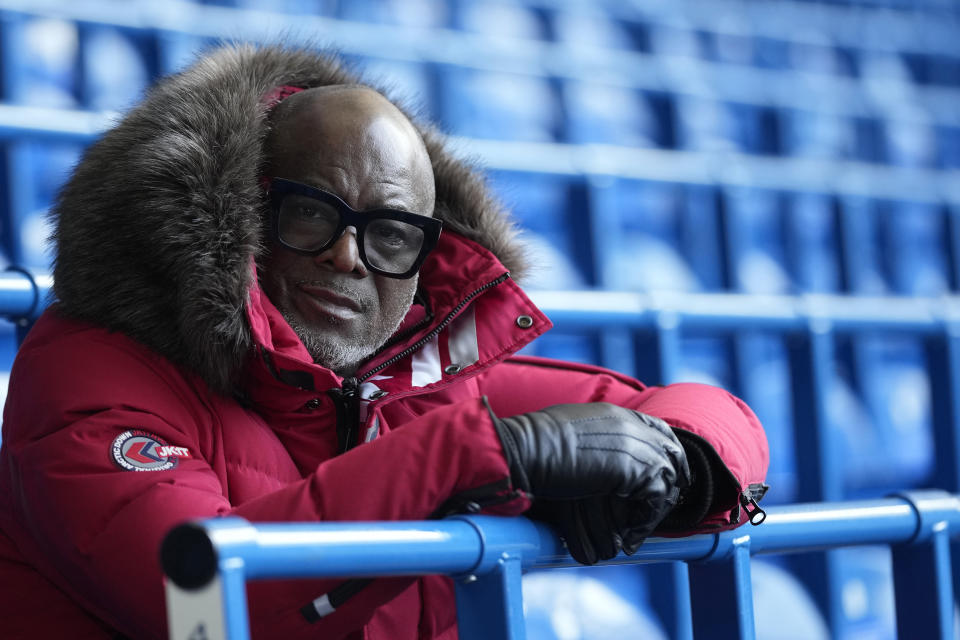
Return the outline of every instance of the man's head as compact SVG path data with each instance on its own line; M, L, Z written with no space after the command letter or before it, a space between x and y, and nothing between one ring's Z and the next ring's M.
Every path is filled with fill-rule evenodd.
M371 89L353 86L336 86L305 90L289 97L275 108L273 129L267 141L266 177L286 179L333 194L354 210L395 209L432 217L435 198L434 179L429 156L416 129L394 105ZM261 285L302 340L316 362L348 376L389 338L399 325L412 302L417 283L416 276L402 280L372 273L360 258L355 227L349 227L331 246L313 257L296 253L273 241L261 262Z

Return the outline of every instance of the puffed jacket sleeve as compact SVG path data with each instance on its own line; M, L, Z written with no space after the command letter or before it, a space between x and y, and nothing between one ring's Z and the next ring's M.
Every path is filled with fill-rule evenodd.
M484 486L504 494L498 512L517 515L530 505L526 497L512 492L502 450L487 411L480 399L440 408L383 437L320 464L313 472L242 504L232 504L216 465L222 465L223 452L209 434L218 411L202 409L213 401L192 382L172 374L169 363L104 332L101 340L72 340L69 336L42 344L27 342L14 367L4 426L4 457L12 479L5 511L12 514L10 532L41 573L87 609L130 638L163 638L166 632L164 597L158 553L164 535L180 522L230 514L254 521L395 520L428 518L449 498ZM298 609L344 581L340 580L273 581L250 584L250 624L255 637L340 638L363 627L376 608L413 584L413 577L377 580L330 615L310 625ZM140 430L189 452L174 468L151 472L125 472L111 460L110 443L128 429ZM231 424L222 424L223 438L231 437Z
M741 400L725 390L704 384L684 383L648 387L630 377L598 367L519 355L482 374L479 385L497 415L508 416L535 410L555 404L585 402L608 402L661 418L673 427L688 453L703 457L702 463L711 469L709 487L701 487L700 502L704 508L692 521L686 519L667 518L658 533L665 535L681 535L737 527L761 512L756 502L766 491L765 478L769 462L768 446L764 430L752 410Z

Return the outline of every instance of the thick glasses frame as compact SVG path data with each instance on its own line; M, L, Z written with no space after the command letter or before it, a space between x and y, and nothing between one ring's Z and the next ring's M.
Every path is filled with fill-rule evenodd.
M399 210L387 209L378 209L359 211L353 209L339 197L326 191L287 179L274 177L267 180L265 185L271 205L272 217L272 232L275 240L285 248L301 255L312 256L318 255L334 246L349 226L356 228L358 253L362 262L369 271L392 278L403 279L409 278L416 274L426 257L435 247L439 239L442 227L442 221L422 215ZM307 250L290 245L280 235L280 211L284 198L292 194L296 194L312 198L330 205L337 211L339 217L338 224L329 241L317 249ZM373 221L384 219L402 222L419 228L423 234L423 244L417 257L410 268L402 273L389 272L374 266L367 259L364 240L364 235L367 225Z

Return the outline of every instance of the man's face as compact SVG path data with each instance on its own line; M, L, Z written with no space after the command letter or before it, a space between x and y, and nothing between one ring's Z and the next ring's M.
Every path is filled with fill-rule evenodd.
M292 180L336 194L357 211L387 207L432 216L434 204L434 183L429 159L413 127L387 100L367 89L338 87L307 91L290 97L278 107L276 126L267 143L269 162L266 175ZM358 365L381 346L392 335L410 307L418 279L396 279L370 273L359 258L354 228L349 227L333 246L317 256L301 256L273 243L261 263L260 284L299 336L316 362L344 375L352 375Z

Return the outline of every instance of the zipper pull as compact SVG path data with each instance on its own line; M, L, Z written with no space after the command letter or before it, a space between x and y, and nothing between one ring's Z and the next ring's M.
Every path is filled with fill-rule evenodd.
M359 381L354 377L345 378L341 388L331 389L328 393L334 400L336 408L336 428L338 439L338 448L341 453L345 452L354 446L354 431L359 420Z
M747 514L750 522L752 525L756 526L762 523L766 517L766 512L761 508L756 500L745 493L740 493L739 498L740 503Z

